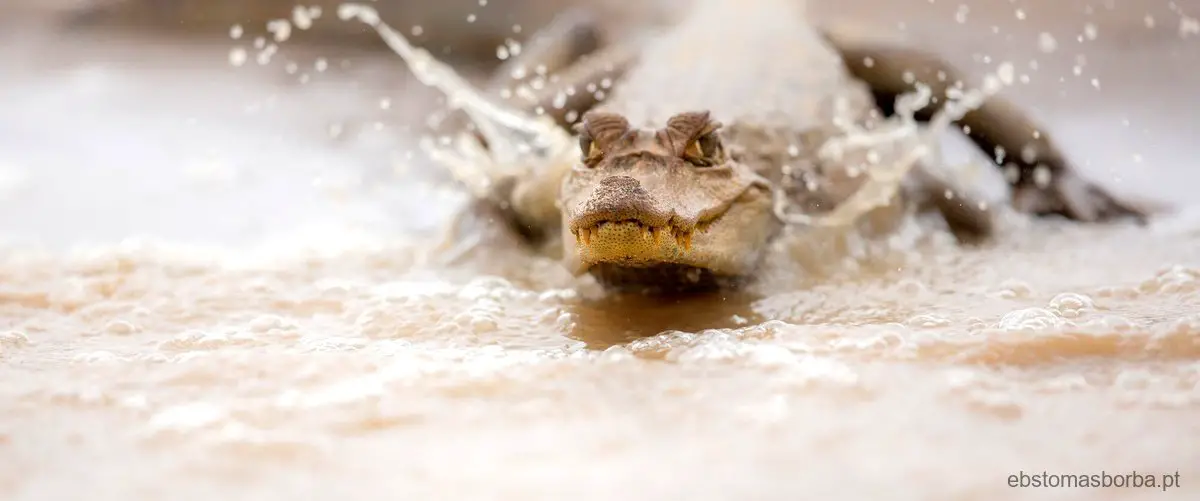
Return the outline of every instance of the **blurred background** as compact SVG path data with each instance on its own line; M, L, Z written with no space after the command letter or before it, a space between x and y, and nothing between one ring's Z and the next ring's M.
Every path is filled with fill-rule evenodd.
M414 82L402 63L359 24L336 19L336 1L319 0L302 3L310 15L322 10L310 29L282 33L268 22L291 17L296 3L279 0L5 0L0 7L0 240L60 247L150 236L182 241L242 243L333 226L389 232L427 231L437 227L457 199L440 172L424 163L414 145L424 117L438 105L439 94ZM1010 97L1032 109L1084 171L1121 195L1186 205L1199 181L1191 150L1200 131L1194 116L1200 97L1200 0L823 0L809 3L817 23L849 23L934 51L977 76L1005 60L1015 63L1021 84L1009 90ZM635 3L612 0L445 0L437 2L382 0L373 2L388 23L476 78L498 62L495 49L507 40L523 40L565 8L583 6L599 12L612 36L651 23L667 22L688 3L680 0Z

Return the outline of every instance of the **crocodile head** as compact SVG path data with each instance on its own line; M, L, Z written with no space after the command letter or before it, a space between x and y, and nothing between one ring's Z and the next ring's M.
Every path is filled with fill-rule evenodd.
M778 223L772 211L770 187L766 181L747 166L730 157L719 135L721 124L711 119L707 111L675 114L661 130L635 130L622 115L595 111L586 113L576 129L580 137L581 161L565 177L560 194L566 265L576 274L591 273L602 285L617 289L670 292L710 289L739 281L754 271Z

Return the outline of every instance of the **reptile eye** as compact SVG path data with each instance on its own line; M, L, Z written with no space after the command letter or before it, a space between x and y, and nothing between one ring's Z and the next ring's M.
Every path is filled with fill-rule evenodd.
M612 113L602 112L591 110L584 114L581 121L573 128L579 135L581 160L589 167L593 167L604 155L604 150L609 149L617 142L623 138L630 129L629 123L623 116ZM605 145L603 149L597 143Z
M602 151L600 149L590 137L584 136L580 136L579 141L582 162L590 166L600 159L602 155Z
M702 135L691 141L687 146L682 155L684 159L697 166L712 166L717 164L721 161L722 153L722 149L720 141L716 134L711 132Z

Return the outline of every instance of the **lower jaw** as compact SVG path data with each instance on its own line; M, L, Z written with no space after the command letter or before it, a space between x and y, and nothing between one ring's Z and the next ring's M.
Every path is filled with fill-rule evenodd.
M677 251L677 255L671 257L670 252L632 251L627 253L608 255L600 255L578 248L567 250L565 262L569 270L577 276L587 273L591 273L598 268L616 268L633 270L646 269L658 269L670 267L702 269L702 266L695 263L695 259L691 259L681 251Z
M739 287L745 282L744 278L719 275L708 269L673 263L657 263L640 266L628 266L615 263L599 263L589 267L586 272L591 274L605 289L622 292L630 292L654 295L661 294L677 294L702 293Z
M597 252L578 243L571 246L568 242L568 247L564 249L564 263L571 272L577 276L588 272L592 269L599 266L628 268L633 269L667 266L694 266L695 261L699 257L688 255L697 251L693 248L689 250L666 248L641 248L633 247L623 252Z

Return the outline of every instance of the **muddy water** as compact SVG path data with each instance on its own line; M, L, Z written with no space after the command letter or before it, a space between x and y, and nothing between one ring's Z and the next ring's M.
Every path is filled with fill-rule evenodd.
M99 53L95 41L58 41L7 31L2 55L25 75L0 84L0 197L6 242L0 257L0 497L6 499L445 499L1194 499L1200 488L1200 226L1189 216L1139 228L1013 222L997 245L963 250L934 235L903 252L883 253L853 269L802 270L784 260L745 293L662 302L599 296L593 284L570 277L552 262L495 250L444 265L433 234L462 198L435 184L439 177L405 155L411 147L393 110L418 108L433 93L387 82L387 64L357 63L341 72L318 72L304 86L266 70L228 71L228 48L154 48L112 41ZM1179 489L1010 488L1007 477L1020 473L1123 474L1134 471L1162 480L1178 471ZM1123 163L1130 139L1120 134L1088 137L1099 111L1056 119L1097 158L1092 173ZM1185 184L1198 180L1181 151L1145 150L1146 157L1171 159L1130 175L1158 179L1166 198L1186 202ZM1161 145L1181 140L1168 123L1155 129Z

